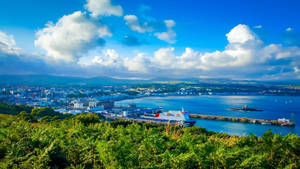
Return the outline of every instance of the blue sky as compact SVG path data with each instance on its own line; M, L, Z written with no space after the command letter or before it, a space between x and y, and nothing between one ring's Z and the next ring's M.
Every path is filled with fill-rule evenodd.
M236 0L223 1L219 0L202 1L188 0L183 1L175 0L171 1L151 0L28 0L3 0L1 4L0 17L0 30L3 34L0 49L0 57L2 66L0 73L4 74L11 73L42 73L36 70L31 69L29 65L41 63L47 68L43 73L61 75L88 76L113 76L149 78L158 76L214 78L224 77L240 79L287 79L300 78L299 72L300 18L300 2L296 0L250 0L246 1ZM12 61L21 63L25 60L28 67L21 71L11 71L7 72L7 68L15 69L9 65ZM73 28L72 24L76 24L77 33ZM52 21L52 25L45 25ZM64 68L67 63L68 70ZM245 40L238 37L245 37Z

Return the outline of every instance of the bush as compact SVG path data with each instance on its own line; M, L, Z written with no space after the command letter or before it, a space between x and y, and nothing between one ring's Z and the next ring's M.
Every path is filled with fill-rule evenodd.
M266 132L263 137L249 136L240 137L223 134L209 132L204 128L198 127L182 128L166 126L153 126L141 123L134 123L122 121L117 121L109 123L99 121L99 116L96 114L79 114L72 118L61 120L51 121L47 123L37 123L33 124L29 122L21 120L8 121L10 118L0 118L0 168L300 168L300 138L296 135L281 136L270 131ZM23 112L19 114L27 118L28 113ZM41 119L46 120L53 117L49 116L45 116Z
M98 123L100 120L99 116L96 114L77 114L75 117L75 119L82 123L86 125L92 123Z

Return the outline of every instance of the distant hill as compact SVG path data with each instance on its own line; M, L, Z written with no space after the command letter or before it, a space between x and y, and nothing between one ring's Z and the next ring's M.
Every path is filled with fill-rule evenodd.
M215 84L222 85L226 84L247 85L284 85L300 86L300 80L278 81L266 81L244 80L220 79L207 79L185 78L180 79L172 78L156 78L149 80L144 80L120 79L109 77L96 77L88 78L80 77L64 76L42 75L0 75L0 85L68 85L83 85L87 86L108 85L112 85L135 84L155 83L162 84L178 84L182 83L189 84Z
M0 75L0 85L108 85L125 84L144 83L148 82L144 80L136 80L122 79L118 79L107 77L98 77L88 78L76 77L62 76L42 75Z

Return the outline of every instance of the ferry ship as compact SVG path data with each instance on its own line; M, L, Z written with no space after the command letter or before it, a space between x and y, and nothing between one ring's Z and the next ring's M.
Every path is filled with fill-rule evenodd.
M187 127L192 126L194 125L196 121L189 118L189 116L187 112L185 112L182 108L182 111L176 111L172 110L164 112L158 112L154 114L145 114L139 117L141 118L151 120L160 121L164 121L172 123L179 123L179 124Z

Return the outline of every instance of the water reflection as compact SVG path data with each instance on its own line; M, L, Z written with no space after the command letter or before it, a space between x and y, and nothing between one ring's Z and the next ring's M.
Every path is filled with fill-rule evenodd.
M181 110L182 107L189 112L197 114L203 114L225 116L246 117L250 118L267 119L290 118L292 113L295 115L295 119L296 127L294 128L275 126L251 124L218 121L206 120L198 120L196 125L201 126L213 131L226 133L236 135L249 135L251 132L257 135L261 135L269 129L272 129L274 133L285 134L292 133L300 135L300 97L271 96L197 96L195 97L176 97L154 98L147 98L128 100L117 102L117 104L127 105L133 103L137 104L138 106L149 107L161 107L167 110ZM241 107L245 104L252 108L265 110L262 112L256 112L234 111L228 109L232 107Z

